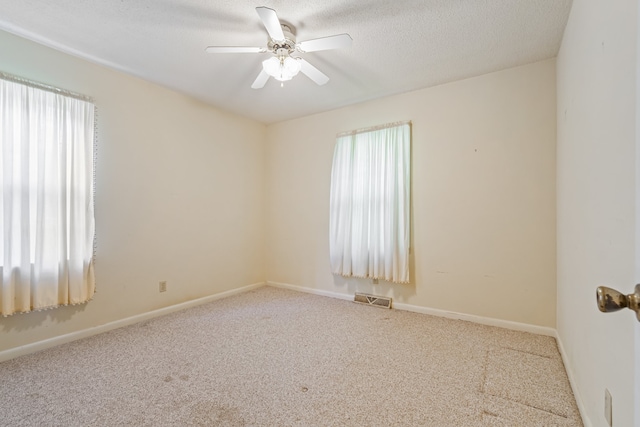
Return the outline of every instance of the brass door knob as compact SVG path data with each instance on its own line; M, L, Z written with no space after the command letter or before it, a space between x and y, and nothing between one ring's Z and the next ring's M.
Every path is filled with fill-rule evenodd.
M598 287L596 292L597 296L597 301L598 307L601 312L614 312L626 307L634 311L639 322L640 320L640 284L635 286L635 292L632 294L625 295L614 289L602 286Z

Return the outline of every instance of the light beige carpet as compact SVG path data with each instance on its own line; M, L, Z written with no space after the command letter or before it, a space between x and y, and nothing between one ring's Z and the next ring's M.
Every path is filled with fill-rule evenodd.
M582 426L554 338L401 311L374 308L340 300L266 287L249 292L6 362L0 364L0 426L437 426Z

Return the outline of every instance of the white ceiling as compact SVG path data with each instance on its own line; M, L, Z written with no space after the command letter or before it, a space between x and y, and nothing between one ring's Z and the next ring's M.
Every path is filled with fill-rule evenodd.
M187 94L225 110L268 123L299 117L379 97L427 87L554 57L558 51L571 5L570 0L174 0L0 0L0 28L50 46L135 75ZM271 54L206 54L204 48L211 45L266 46L267 34L255 9L259 5L275 9L280 19L296 26L298 41L348 32L354 40L351 48L302 54L304 58L331 78L325 86L318 86L302 74L282 86L271 78L262 90L249 88L261 69L261 62Z

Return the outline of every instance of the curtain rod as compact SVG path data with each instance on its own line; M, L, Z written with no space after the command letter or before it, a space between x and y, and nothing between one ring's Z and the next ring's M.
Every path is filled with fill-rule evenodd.
M348 131L342 132L337 134L336 137L340 137L344 136L353 135L384 129L392 127L395 127L407 124L411 126L411 120L407 121L403 121L393 122L381 125L371 127Z
M0 71L0 79L20 84L58 94L66 96L88 102L93 103L95 102L91 97L73 92L63 89L30 80L5 73Z

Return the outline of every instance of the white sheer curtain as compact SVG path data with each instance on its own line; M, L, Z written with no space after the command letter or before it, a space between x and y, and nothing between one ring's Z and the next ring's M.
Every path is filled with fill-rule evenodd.
M0 280L0 314L5 315L85 302L92 298L95 288L93 265L94 216L93 197L94 105L90 102L6 79L0 75Z
M409 282L410 208L410 123L396 123L369 130L355 132L338 136L334 153L331 184L330 213L330 258L333 273L345 276L382 279L399 283Z

